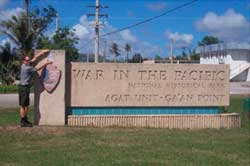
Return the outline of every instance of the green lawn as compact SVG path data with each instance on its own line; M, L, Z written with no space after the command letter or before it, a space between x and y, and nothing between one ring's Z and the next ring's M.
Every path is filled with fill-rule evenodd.
M38 166L42 165L47 166L133 166L247 166L250 162L250 153L249 120L245 119L242 129L222 129L218 130L214 129L200 130L175 130L161 129L109 128L102 129L98 128L60 127L45 127L21 128L17 126L18 122L18 109L0 109L0 166L13 166L17 165L24 166ZM228 112L242 112L242 97L232 97L230 107L225 109Z
M18 93L19 88L18 85L0 85L0 94L5 94ZM31 90L32 93L34 91L34 87L32 86L30 90Z

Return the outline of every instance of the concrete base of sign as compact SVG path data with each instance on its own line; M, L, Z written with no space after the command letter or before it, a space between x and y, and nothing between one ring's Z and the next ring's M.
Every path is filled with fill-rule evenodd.
M154 128L158 128L181 129L197 129L214 128L218 129L223 128L241 128L241 120L239 114L234 113L232 114L213 114L201 115L203 114L195 115L102 115L67 115L67 124L70 126L79 126L102 127L115 127L113 126L122 127L135 127Z

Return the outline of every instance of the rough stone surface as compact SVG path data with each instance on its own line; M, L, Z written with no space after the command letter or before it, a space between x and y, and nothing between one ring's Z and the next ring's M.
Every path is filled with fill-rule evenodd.
M41 78L42 72L40 71L36 77L35 84L35 124L40 125L64 125L65 123L65 51L59 50L52 50L51 52L53 55L53 60L54 60L53 64L55 64L61 72L61 76L60 81L57 86L53 91L52 93L47 92L44 88L43 82L42 82ZM47 57L47 56L43 56L38 64L39 66Z
M229 105L229 65L210 65L188 64L106 64L72 63L71 68L71 88L67 88L67 93L71 94L69 99L68 106L99 107L117 107L138 106L142 107L171 106L175 107L198 106L225 106Z

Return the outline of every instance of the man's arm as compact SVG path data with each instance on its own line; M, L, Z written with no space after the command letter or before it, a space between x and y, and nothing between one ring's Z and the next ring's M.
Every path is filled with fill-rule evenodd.
M52 62L47 59L46 59L44 63L36 67L35 68L36 71L38 71L42 69L47 65L52 63L54 62Z
M38 58L43 55L49 52L51 50L47 49L45 50L43 50L36 54L35 55L31 60L31 64L32 63L38 59L36 58Z

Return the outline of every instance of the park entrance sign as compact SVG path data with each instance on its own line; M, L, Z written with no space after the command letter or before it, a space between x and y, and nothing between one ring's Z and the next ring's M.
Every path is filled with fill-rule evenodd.
M225 106L229 105L229 66L225 65L219 65L177 64L98 64L76 63L72 63L71 70L71 106L79 107L147 107L164 106L183 107L198 106Z
M229 105L229 65L223 65L178 64L132 64L110 63L88 63L74 62L65 64L65 51L55 50L50 52L54 55L53 65L57 66L57 70L61 72L60 77L60 81L54 90L51 92L46 91L38 76L35 82L35 122L39 125L57 125L84 126L107 127L113 126L130 127L174 128L223 128L240 127L240 116L237 114L220 114L219 107Z

